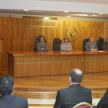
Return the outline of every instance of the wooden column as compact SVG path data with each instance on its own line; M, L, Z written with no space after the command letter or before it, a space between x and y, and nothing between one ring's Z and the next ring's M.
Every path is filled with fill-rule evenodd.
M4 37L0 37L0 76L2 73L2 69L3 57L3 43Z

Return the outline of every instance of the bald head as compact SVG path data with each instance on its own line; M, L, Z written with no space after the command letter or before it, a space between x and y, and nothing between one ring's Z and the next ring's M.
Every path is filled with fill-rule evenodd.
M71 80L73 83L81 83L81 82L83 78L83 72L78 68L74 68L71 72L70 74Z

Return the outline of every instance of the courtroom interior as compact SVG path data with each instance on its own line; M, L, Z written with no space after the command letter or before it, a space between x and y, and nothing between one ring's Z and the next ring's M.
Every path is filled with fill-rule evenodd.
M27 99L28 104L28 108L70 108L79 108L75 105L79 104L77 103L74 105L65 107L62 102L66 102L69 103L70 101L67 102L67 96L63 95L67 93L64 88L68 88L74 85L80 85L80 88L75 88L76 90L80 89L79 94L82 94L81 89L91 95L90 101L81 100L80 102L87 102L88 104L82 106L88 105L91 108L108 108L108 101L103 105L102 99L107 98L106 100L108 100L107 90L108 86L108 10L108 0L14 0L0 0L0 92L2 98L2 82L7 80L12 81L11 85L13 88L11 93L16 97L23 97L20 99ZM78 99L83 96L79 95ZM27 107L19 107L22 108L27 108ZM1 100L0 102L0 108L1 106ZM78 80L81 78L81 81Z

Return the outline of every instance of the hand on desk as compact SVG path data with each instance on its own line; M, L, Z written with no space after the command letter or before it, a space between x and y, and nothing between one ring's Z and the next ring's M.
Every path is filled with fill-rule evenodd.
M72 51L70 49L66 49L66 51Z
M90 51L97 51L97 49L93 49Z

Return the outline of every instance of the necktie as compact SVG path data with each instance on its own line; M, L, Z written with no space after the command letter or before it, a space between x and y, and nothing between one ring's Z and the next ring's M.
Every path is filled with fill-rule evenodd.
M94 49L93 44L92 45L92 49Z

